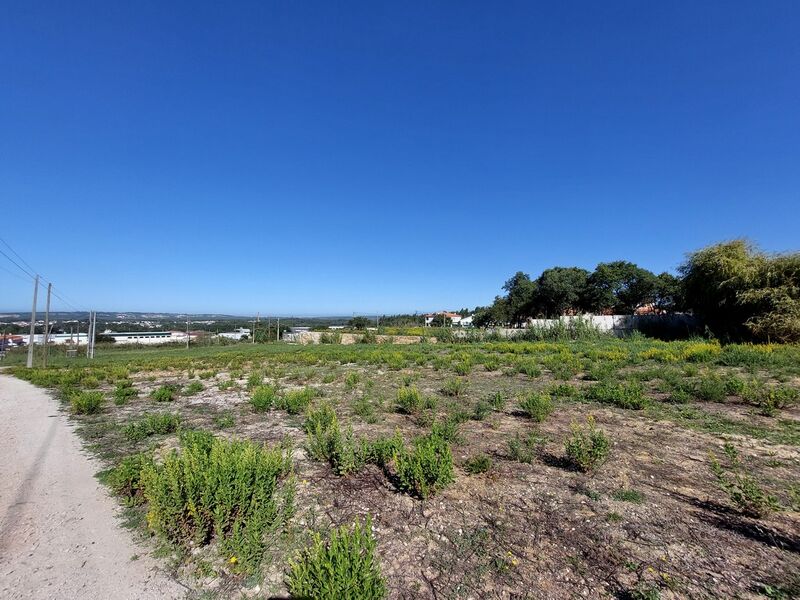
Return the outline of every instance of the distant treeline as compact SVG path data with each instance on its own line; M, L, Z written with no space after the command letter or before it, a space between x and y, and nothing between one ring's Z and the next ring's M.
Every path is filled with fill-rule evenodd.
M788 342L800 341L800 253L769 255L742 239L710 246L690 254L675 275L668 273L655 274L631 262L619 261L598 264L593 273L579 267L556 267L545 270L535 279L519 271L502 286L506 294L496 297L492 305L475 309L474 326L521 325L530 318L552 318L567 314L631 314L643 307L662 313L690 312L702 319L711 334L725 340L746 340Z

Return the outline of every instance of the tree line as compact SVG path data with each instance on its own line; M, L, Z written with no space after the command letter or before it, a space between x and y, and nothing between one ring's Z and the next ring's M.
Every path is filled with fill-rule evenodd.
M532 318L551 318L573 314L631 314L644 306L658 313L689 312L703 321L711 334L725 340L745 340L791 342L800 341L800 253L768 254L743 239L713 245L689 254L676 275L665 272L658 275L631 262L619 261L598 264L593 272L577 267L555 267L544 270L535 280L520 270L504 283L502 295L498 295L490 306L476 307L473 323L477 326L519 326Z

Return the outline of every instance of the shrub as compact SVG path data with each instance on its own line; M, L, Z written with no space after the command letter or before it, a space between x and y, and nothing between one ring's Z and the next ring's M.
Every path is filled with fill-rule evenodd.
M512 460L523 463L530 464L546 440L535 433L532 432L523 438L518 434L508 441L509 455Z
M472 366L471 362L467 360L463 360L458 362L453 365L453 371L458 375L465 376L469 374L471 370Z
M554 409L551 397L546 394L538 392L530 392L520 400L520 409L529 417L535 421L540 422L544 421Z
M375 540L371 532L371 521L369 517L363 526L357 521L351 529L344 526L333 530L327 541L323 541L319 534L314 535L311 546L298 553L296 557L289 563L288 586L292 597L322 600L356 599L361 600L381 600L387 596L386 583L381 574L379 564L375 552Z
M147 519L150 528L171 542L185 546L205 545L214 537L223 557L238 570L254 572L260 562L266 547L266 533L283 525L293 511L294 482L285 480L291 471L290 452L259 445L249 441L229 441L218 439L205 432L185 432L181 437L180 451L174 450L165 456L162 464L145 464L141 474L141 487L149 504Z
M720 402L724 401L727 395L725 382L716 374L710 374L702 377L697 381L694 392L696 398L703 401L714 402Z
M406 414L414 414L422 410L424 404L424 400L420 392L414 385L410 387L402 387L398 389L397 396L397 410Z
M573 422L571 428L573 433L565 442L565 452L568 461L581 471L586 472L594 470L606 460L610 450L610 441L603 431L596 428L594 418L590 415L587 419L588 428L585 428Z
M184 390L184 395L189 396L195 395L205 389L203 384L199 381L192 381Z
M438 437L447 442L456 443L460 443L461 439L459 433L459 425L461 421L457 415L452 415L443 421L435 421L431 427L431 435Z
M224 429L229 428L234 426L235 422L233 415L229 412L225 412L224 414L219 415L214 418L214 422L215 426L219 429Z
M501 410L506 406L507 399L504 393L500 391L495 391L485 398L494 410Z
M553 397L558 397L571 398L576 396L579 390L573 385L566 383L558 383L550 386L546 389L546 393Z
M453 459L449 443L437 435L429 435L416 439L412 450L404 447L395 454L395 466L397 473L398 487L403 491L423 499L427 498L454 481Z
M518 372L526 374L529 378L539 378L542 374L542 370L540 366L536 363L530 361L520 362L517 368Z
M306 387L299 390L292 390L285 393L277 402L277 407L285 410L290 414L295 415L303 413L308 407L314 398L321 395L321 391L312 387Z
M473 411L470 418L474 420L480 421L484 419L492 412L492 408L490 404L482 400L476 403Z
M726 492L731 500L745 515L757 518L762 518L781 507L776 498L766 492L756 478L747 472L738 452L732 444L726 442L723 448L726 459L725 464L721 463L714 454L710 452L711 469L717 480L719 487Z
M72 395L70 401L73 414L94 414L100 411L103 401L103 394L98 391L83 391Z
M144 498L141 483L141 475L143 467L147 465L152 465L153 461L151 457L142 453L125 457L117 466L111 469L101 478L105 484L109 486L114 493L123 497L128 505L140 504L144 502Z
M621 408L640 410L644 408L647 404L647 398L644 393L644 390L641 384L637 382L618 382L604 381L589 387L586 392L587 399L594 400L602 403L615 405Z
M465 470L468 474L473 475L484 473L490 469L492 465L492 460L487 454L479 454L469 458L464 465Z
M256 412L264 412L270 410L275 403L277 396L277 392L275 387L271 385L261 385L255 388L250 398L250 402Z
M114 392L114 398L115 404L120 405L126 404L130 398L138 396L138 391L134 388L129 380L123 380L116 385Z
M124 427L123 432L128 439L132 441L137 441L153 435L172 433L178 429L181 420L179 414L163 413L146 413L141 420L130 423Z
M262 386L264 377L263 373L259 372L252 372L248 377L246 385L248 391L252 391L261 386Z
M176 384L165 384L151 392L150 397L159 402L166 402L175 400L181 387Z
M444 395L454 397L459 397L465 394L468 387L468 383L465 379L454 378L448 380L444 385L441 391Z
M348 390L352 390L357 386L360 381L360 377L359 373L355 372L349 372L345 378L345 386Z

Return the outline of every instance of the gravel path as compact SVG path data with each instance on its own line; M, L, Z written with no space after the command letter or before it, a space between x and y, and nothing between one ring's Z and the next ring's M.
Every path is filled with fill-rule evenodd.
M0 374L0 597L7 599L164 599L184 597L186 590L158 569L156 562L121 529L115 515L119 509L93 475L101 466L83 452L79 441L67 419L58 409L57 403L47 392L8 375Z

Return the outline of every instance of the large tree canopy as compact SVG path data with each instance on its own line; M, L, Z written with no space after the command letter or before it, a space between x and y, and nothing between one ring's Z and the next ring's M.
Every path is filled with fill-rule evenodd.
M617 261L608 263L600 263L589 277L586 306L594 312L602 312L610 310L618 314L631 314L640 306L654 302L657 283L657 278L653 273L630 262L624 261Z
M559 316L571 312L575 313L581 311L586 291L589 272L584 269L573 267L554 267L543 271L537 281L537 290L533 312L549 317Z

